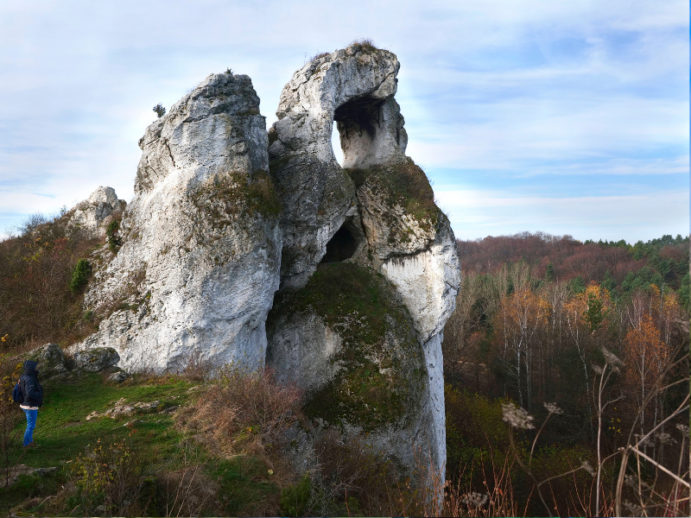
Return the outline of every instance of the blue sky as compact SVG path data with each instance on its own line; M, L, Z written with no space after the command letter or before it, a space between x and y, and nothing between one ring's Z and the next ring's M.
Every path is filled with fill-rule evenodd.
M282 85L315 53L341 48L363 36L397 54L401 63L398 98L409 135L408 154L429 173L439 203L450 218L457 237L467 239L537 230L582 239L647 240L666 234L689 233L689 2L673 0L557 1L553 0L389 1L154 1L83 2L66 0L28 2L5 0L0 10L0 236L35 212L51 213L82 200L99 185L113 186L120 197L130 200L140 151L136 143L155 116L151 109L158 101L168 107L211 73L231 69L251 76L269 126L274 120Z

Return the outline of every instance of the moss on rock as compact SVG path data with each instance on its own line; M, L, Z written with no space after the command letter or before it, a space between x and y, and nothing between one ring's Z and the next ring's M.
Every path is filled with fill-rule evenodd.
M304 410L309 417L320 418L331 424L341 425L347 423L358 425L367 432L398 423L407 416L417 411L425 382L425 368L422 348L418 342L408 310L399 302L394 289L384 277L368 268L350 263L326 263L320 265L306 286L300 290L285 292L279 296L267 322L268 327L281 315L313 313L319 316L330 329L341 336L343 343L332 359L340 368L333 379L317 390L307 394Z
M254 217L258 215L268 218L275 218L279 215L281 207L279 198L270 175L266 171L258 170L253 173L250 180L245 174L232 172L222 175L217 175L201 186L191 197L194 204L200 211L209 216L214 227L222 228L239 217L244 216Z
M358 189L363 185L375 192L383 193L389 206L398 205L417 220L421 226L432 228L436 226L440 212L434 201L434 192L424 171L409 158L402 162L373 167L369 169L345 169Z

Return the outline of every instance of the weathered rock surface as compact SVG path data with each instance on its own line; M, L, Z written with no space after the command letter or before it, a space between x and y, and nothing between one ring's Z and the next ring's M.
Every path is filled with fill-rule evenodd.
M96 348L85 351L79 351L74 354L75 367L86 372L99 372L107 368L115 365L119 362L120 358L116 350L112 348L109 347L105 348Z
M120 358L115 350L111 348L99 348L77 352L71 360L67 359L59 345L54 343L50 343L26 353L17 358L18 361L32 360L38 363L37 368L41 380L58 379L63 379L75 373L88 372L93 373L102 371L117 364Z
M80 203L73 209L73 213L67 225L71 230L81 232L88 238L94 238L105 237L108 225L125 209L126 204L125 200L118 199L114 189L110 187L99 186L89 197L88 199Z
M405 156L407 136L395 97L399 61L390 52L356 44L305 64L283 89L276 122L270 132L271 171L281 188L283 207L281 226L284 236L281 297L270 314L268 364L276 369L279 379L292 380L308 392L312 401L324 401L324 407L312 407L314 416L325 422L368 431L368 440L412 467L414 449L431 452L435 468L442 472L446 458L443 377L441 347L443 327L453 310L460 283L460 271L454 236L447 219L434 203L434 194L423 171ZM347 338L352 326L371 326L366 314L327 315L314 305L297 313L286 312L285 307L300 307L300 300L311 299L318 276L328 275L329 263L355 262L362 271L382 275L390 308L401 307L407 309L394 324L390 323L366 351L355 351ZM385 388L396 375L415 380L414 372L423 372L420 385L412 390L405 415L385 414L387 418L378 421L371 412L377 404L365 398L359 402L370 411L367 420L358 421L358 391L380 378L391 401L397 400L397 388ZM344 170L335 160L331 146L332 121L336 120L344 156ZM359 280L347 285L334 276L329 290L342 291L347 300L357 296ZM368 365L362 378L353 373L353 363L344 364L344 358L360 357ZM419 356L420 366L404 368L401 359L415 354ZM394 330L410 329L413 341L396 338ZM380 361L390 353L397 359L392 365ZM348 408L335 418L333 413L339 404Z
M431 452L435 460L439 455L423 348L418 339L411 317L391 284L371 269L356 264L340 262L320 265L305 287L299 290L284 292L272 310L267 326L269 345L267 364L275 370L277 380L284 383L292 382L306 392L305 412L321 430L334 426L356 435L366 433L368 443L394 456L406 466L415 465L414 451Z
M54 343L49 343L24 355L21 359L36 361L38 365L37 366L41 379L48 379L68 372L63 352L59 345Z
M279 282L281 239L278 223L279 206L268 171L268 143L264 117L259 114L259 100L247 75L213 74L171 108L169 113L149 126L139 145L144 151L138 167L134 200L127 206L120 227L121 246L112 260L97 271L85 297L85 305L103 319L97 332L72 350L113 347L121 357L120 366L128 370L174 371L183 368L194 354L201 360L223 364L231 362L254 369L263 367L266 347L265 321Z
M130 416L136 413L139 414L153 413L159 410L163 412L178 407L167 407L161 401L157 400L150 402L138 402L130 404L126 402L126 398L122 398L115 402L113 407L102 412L94 411L85 417L86 421L107 417L113 419L125 416Z
M269 132L271 171L280 188L283 207L281 226L284 240L281 282L288 287L302 287L325 255L327 243L349 217L356 229L360 228L353 183L335 159L331 141L334 120L338 122L347 167L365 167L375 163L403 160L407 138L397 104L393 98L396 91L396 75L400 66L396 56L390 52L374 50L356 44L310 62L297 72L283 89L277 114L278 119Z
M117 383L121 383L127 380L129 377L127 373L123 371L118 371L109 375L108 380Z

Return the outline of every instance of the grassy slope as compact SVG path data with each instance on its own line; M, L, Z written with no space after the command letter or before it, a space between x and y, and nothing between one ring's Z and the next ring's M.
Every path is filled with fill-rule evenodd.
M27 450L21 449L21 441L26 421L21 421L15 429L10 454L10 466L21 463L34 467L61 467L56 474L45 477L22 477L18 483L8 489L0 488L0 515L12 507L30 498L43 498L56 493L67 480L69 464L80 454L84 455L99 440L113 442L128 439L145 464L145 474L154 475L163 471L174 471L182 467L191 450L184 447L185 439L174 425L174 418L171 414L157 412L113 419L105 418L86 421L85 417L95 410L101 412L113 407L116 401L124 397L128 403L162 401L159 409L182 404L194 404L195 393L189 390L197 384L176 377L133 380L121 385L105 383L100 375L84 375L79 380L46 386L45 405L39 412L34 438L39 447ZM218 482L229 514L239 514L255 501L277 498L279 490L270 480L263 462L250 458L220 459L195 446L196 461L203 463L204 474ZM133 426L124 425L135 420ZM40 508L34 511L41 514Z

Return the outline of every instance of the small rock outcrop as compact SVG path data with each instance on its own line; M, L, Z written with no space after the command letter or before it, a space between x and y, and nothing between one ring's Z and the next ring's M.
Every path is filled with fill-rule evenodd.
M20 476L33 476L44 477L47 475L58 472L59 467L48 467L40 468L32 467L22 464L18 464L8 468L0 468L0 488L4 488L12 486L18 481Z
M178 406L170 406L158 400L150 402L139 402L128 404L125 398L122 398L115 402L113 407L102 412L93 411L84 418L87 422L95 419L106 418L116 419L123 416L130 416L134 414L141 414L152 413L160 410L166 412Z
M108 348L97 348L84 351L77 351L74 355L74 363L76 368L85 372L101 372L107 368L115 365L120 361L120 357L115 349L107 347Z
M65 357L62 350L58 344L53 343L49 343L22 356L21 361L30 360L37 362L37 370L39 371L41 379L47 379L68 373Z
M28 360L36 361L40 379L45 380L54 379L64 379L74 373L94 373L109 370L119 362L120 358L115 349L109 347L92 349L87 351L80 351L75 354L73 359L66 358L60 346L54 343L50 343L26 353L15 359L22 362Z
M126 370L176 371L185 367L192 356L198 354L199 360L219 364L234 363L253 369L263 367L266 348L265 321L279 283L281 236L278 224L279 203L268 171L268 145L265 119L259 113L259 101L249 77L228 72L210 76L149 127L139 144L143 151L135 182L135 197L124 212L119 233L120 245L111 261L97 271L85 297L85 306L103 319L98 332L76 346L74 350L111 346L116 349Z
M88 199L80 203L73 209L73 213L66 226L72 231L77 231L82 233L89 239L105 237L108 225L118 217L119 217L127 205L125 200L118 199L114 189L110 187L99 186L89 197Z

